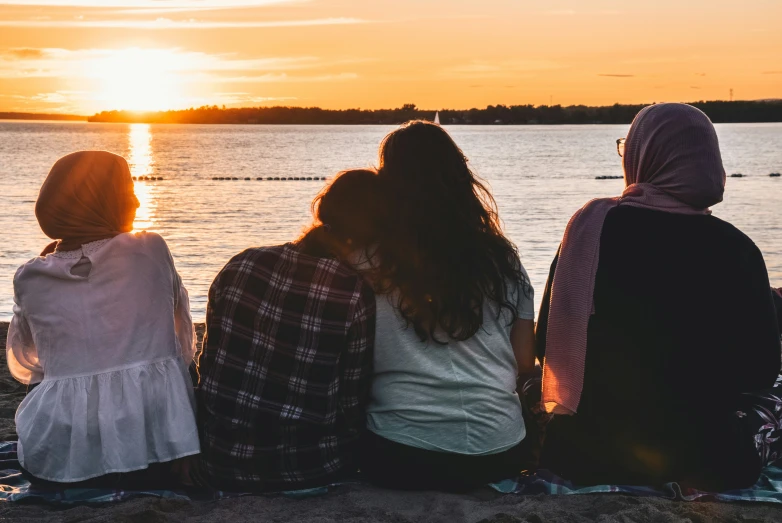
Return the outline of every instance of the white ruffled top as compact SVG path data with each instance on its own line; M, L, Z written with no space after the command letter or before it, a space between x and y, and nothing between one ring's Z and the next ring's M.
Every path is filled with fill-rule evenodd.
M19 268L14 279L15 303L7 341L7 356L10 373L24 384L41 383L23 400L16 413L19 461L25 469L40 479L61 482L76 482L110 473L127 472L147 468L150 463L169 461L200 452L193 390L188 368L195 352L195 339L187 292L182 284L165 241L155 233L126 233L111 239L85 244L80 250L55 253L34 259Z

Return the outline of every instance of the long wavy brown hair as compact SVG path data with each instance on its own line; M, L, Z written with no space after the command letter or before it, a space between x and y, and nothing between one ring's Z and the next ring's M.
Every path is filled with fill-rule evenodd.
M366 248L376 241L379 228L378 197L378 177L375 171L367 169L357 169L340 172L330 184L321 191L312 202L312 211L315 221L304 233L297 242L301 251L312 256L336 258L346 260L351 257L352 253Z
M522 269L517 249L502 233L495 200L489 190L469 168L467 158L445 130L438 125L422 121L411 121L387 135L381 144L379 156L379 177L385 205L374 255L374 279L377 292L393 295L401 315L413 328L422 341L431 340L444 345L449 339L464 340L473 336L483 324L483 306L486 299L498 304L498 318L504 308L511 310L514 318L518 316L517 301L511 298L515 289L529 293L529 282Z

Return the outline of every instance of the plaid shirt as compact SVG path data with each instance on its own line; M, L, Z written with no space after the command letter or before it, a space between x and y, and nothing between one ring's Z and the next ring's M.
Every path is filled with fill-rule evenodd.
M371 289L351 267L332 259L312 257L299 252L295 244L248 250L233 258L218 275L210 289L207 311L207 333L199 360L200 381L197 391L202 462L210 484L225 491L283 490L327 483L355 469L358 438L365 424L364 411L368 398L375 330L375 297Z

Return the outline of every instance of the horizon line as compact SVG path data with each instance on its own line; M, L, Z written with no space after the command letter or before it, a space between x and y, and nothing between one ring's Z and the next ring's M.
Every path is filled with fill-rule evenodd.
M117 113L121 112L139 115L148 115L216 108L220 111L251 109L270 109L277 108L300 109L316 109L324 111L384 111L404 109L404 105L399 107L365 108L356 107L334 108L323 108L318 106L276 105L266 105L231 107L205 104L201 106L177 109L149 110L115 109L106 109L90 114L79 114L64 112L52 112L48 111L38 112L11 110L0 110L0 115L8 115L55 116L87 119L105 113ZM463 111L478 110L484 110L490 107L508 107L531 106L536 108L549 107L558 107L567 108L576 107L599 108L618 106L640 106L653 105L661 102L617 103L612 104L598 105L589 105L576 103L567 105L557 104L535 104L531 103L523 104L490 104L484 107L454 108L423 108L415 107L414 111L421 112ZM705 100L696 100L682 103L692 104L721 102L726 103L777 103L782 102L782 98L767 98L765 99L741 100L725 100L721 99Z

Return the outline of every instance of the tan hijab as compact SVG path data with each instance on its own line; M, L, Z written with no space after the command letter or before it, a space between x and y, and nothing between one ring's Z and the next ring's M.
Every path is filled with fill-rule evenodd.
M123 157L104 151L80 151L63 157L55 163L41 188L35 210L40 227L47 236L58 241L46 248L42 254L57 251L66 251L79 249L83 245L94 241L111 238L123 233L132 231L135 212L139 204L134 192L134 187L128 164Z

